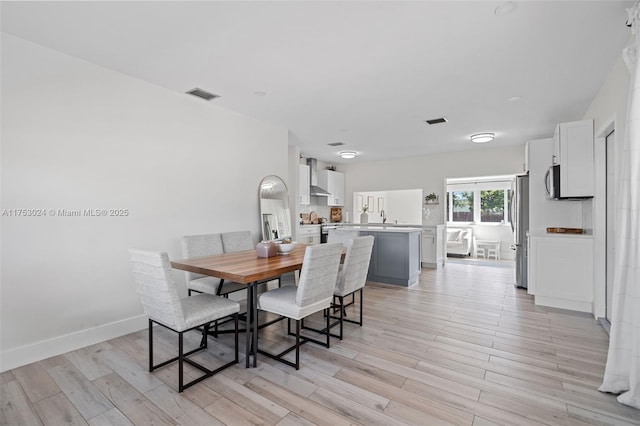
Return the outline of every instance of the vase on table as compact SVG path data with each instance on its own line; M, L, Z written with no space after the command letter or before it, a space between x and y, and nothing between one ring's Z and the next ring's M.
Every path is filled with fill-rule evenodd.
M367 224L368 222L368 213L366 212L362 212L360 216L360 223L363 224Z

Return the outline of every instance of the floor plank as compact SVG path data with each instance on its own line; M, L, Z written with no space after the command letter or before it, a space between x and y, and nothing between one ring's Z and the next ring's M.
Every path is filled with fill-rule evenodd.
M12 380L13 381L4 382L0 385L1 389L0 397L0 424L8 426L21 425L42 425L42 423L30 404L18 381Z
M79 412L83 415L85 419L89 419L109 410L114 407L105 396L80 372L71 364L51 368L49 372L66 396L73 404Z

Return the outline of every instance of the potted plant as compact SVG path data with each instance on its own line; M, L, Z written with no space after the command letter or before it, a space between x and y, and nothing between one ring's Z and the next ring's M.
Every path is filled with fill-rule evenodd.
M439 204L439 197L435 193L431 193L425 196L425 204Z

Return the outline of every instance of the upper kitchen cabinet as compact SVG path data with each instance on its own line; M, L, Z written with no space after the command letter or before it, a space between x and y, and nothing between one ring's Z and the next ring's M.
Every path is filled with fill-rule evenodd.
M594 197L594 150L593 119L573 122L562 123L557 126L554 136L554 150L551 164L560 166L560 197Z
M344 196L345 190L344 175L343 173L330 170L320 170L318 173L318 185L328 191L331 195L326 198L327 206L344 206L345 202Z
M299 204L304 205L310 205L310 166L303 164L299 164Z

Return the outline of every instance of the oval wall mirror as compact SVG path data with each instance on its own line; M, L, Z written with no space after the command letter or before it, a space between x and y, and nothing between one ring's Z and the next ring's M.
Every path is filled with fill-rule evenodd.
M263 178L260 184L259 190L260 204L260 215L263 240L281 240L285 238L291 238L292 234L291 229L290 213L288 199L288 193L286 185L280 177L274 175L270 175Z

